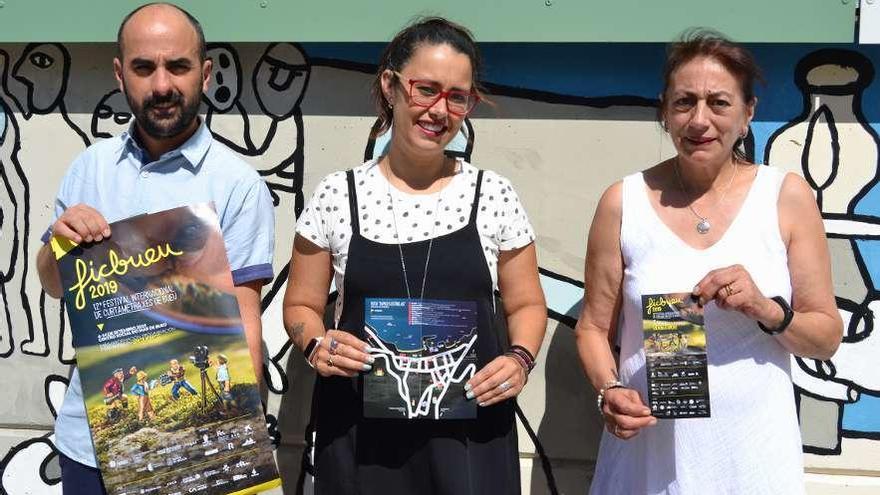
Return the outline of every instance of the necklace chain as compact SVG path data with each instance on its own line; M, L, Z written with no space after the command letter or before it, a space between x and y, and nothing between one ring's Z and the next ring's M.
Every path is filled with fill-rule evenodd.
M688 201L687 206L693 215L699 219L695 227L699 234L707 234L711 228L711 224L705 216L699 214L692 205L693 201ZM725 187L721 192L721 197L710 207L714 208L723 202L736 176L739 168L734 161L733 165L734 170L729 181ZM690 194L682 179L679 167L679 163L677 158L674 163L674 168L677 179L682 192L688 200Z
M387 174L385 174L386 184L387 187L386 192L391 209L395 234L405 286L407 298L412 299L405 259L403 253L401 240L397 223L393 197L391 191L391 183L390 178L391 174L389 165ZM441 200L442 190L437 192L437 198L434 210L430 235L424 267L420 290L419 299L424 299L425 288L430 258L433 244L437 218ZM380 173L382 172L380 165Z

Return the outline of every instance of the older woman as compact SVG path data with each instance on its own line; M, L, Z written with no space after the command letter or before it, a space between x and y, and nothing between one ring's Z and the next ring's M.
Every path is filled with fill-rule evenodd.
M510 183L501 176L447 156L444 151L480 98L477 83L481 60L468 30L441 18L428 18L403 29L387 46L379 63L373 90L381 117L375 133L392 132L387 154L345 172L333 173L322 180L298 222L284 311L286 329L318 374L314 402L316 489L318 494L518 493L520 487L513 399L522 390L541 343L546 323L546 311L538 277L533 231ZM339 291L333 329L325 329L322 319L332 276ZM508 330L503 330L493 296L496 286L501 292ZM425 333L408 329L407 324L424 325Z
M748 162L740 148L756 108L753 83L760 75L751 55L743 48L710 33L697 33L671 47L666 64L659 116L677 152L676 156L612 185L602 196L591 226L587 248L585 300L577 327L578 350L588 378L599 394L599 406L606 424L591 494L719 493L788 494L803 492L801 444L790 378L790 354L825 360L835 352L843 331L833 296L828 252L821 218L811 190L802 178ZM646 359L643 343L642 294L690 292L704 309L711 418L657 419L646 404ZM608 343L620 342L617 360Z

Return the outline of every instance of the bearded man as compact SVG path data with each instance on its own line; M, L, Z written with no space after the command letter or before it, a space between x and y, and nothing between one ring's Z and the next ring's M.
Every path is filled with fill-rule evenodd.
M202 94L209 87L212 61L207 59L204 36L199 22L183 9L165 2L140 6L123 19L117 35L118 54L113 63L115 77L132 110L135 120L127 132L91 146L74 160L62 182L56 201L54 222L43 238L46 243L53 233L76 242L99 242L112 235L109 223L129 217L197 203L213 202L218 214L233 277L239 308L255 371L262 371L260 308L260 287L273 276L274 212L268 189L256 172L216 140L197 114ZM78 369L74 369L65 400L56 420L55 443L60 453L63 495L93 495L105 493L88 428ZM44 290L52 297L62 297L60 277L51 247L44 245L38 253L38 270Z

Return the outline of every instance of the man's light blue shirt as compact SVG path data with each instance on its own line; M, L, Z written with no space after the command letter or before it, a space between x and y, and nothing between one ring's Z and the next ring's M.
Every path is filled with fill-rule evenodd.
M258 173L226 147L214 140L207 126L203 122L194 135L178 148L151 162L148 155L132 136L133 128L119 136L92 145L75 159L63 179L56 201L54 216L56 220L68 207L81 203L94 207L110 223L136 215L156 212L197 203L212 202L218 214L235 285L257 280L269 281L273 276L272 264L274 243L274 209L268 189ZM96 466L95 453L87 422L78 369L74 369L64 402L55 422L55 446L69 458L86 465ZM49 231L43 237L44 242L48 241Z

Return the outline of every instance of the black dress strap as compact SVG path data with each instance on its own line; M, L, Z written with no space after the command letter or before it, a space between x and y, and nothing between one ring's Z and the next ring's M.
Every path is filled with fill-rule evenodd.
M352 235L358 235L360 231L359 226L357 198L356 194L354 177L354 173L352 169L346 170L346 175L348 190Z
M479 210L479 206L482 180L484 171L479 169L476 181L476 185L474 195L469 223L476 224L477 213Z

